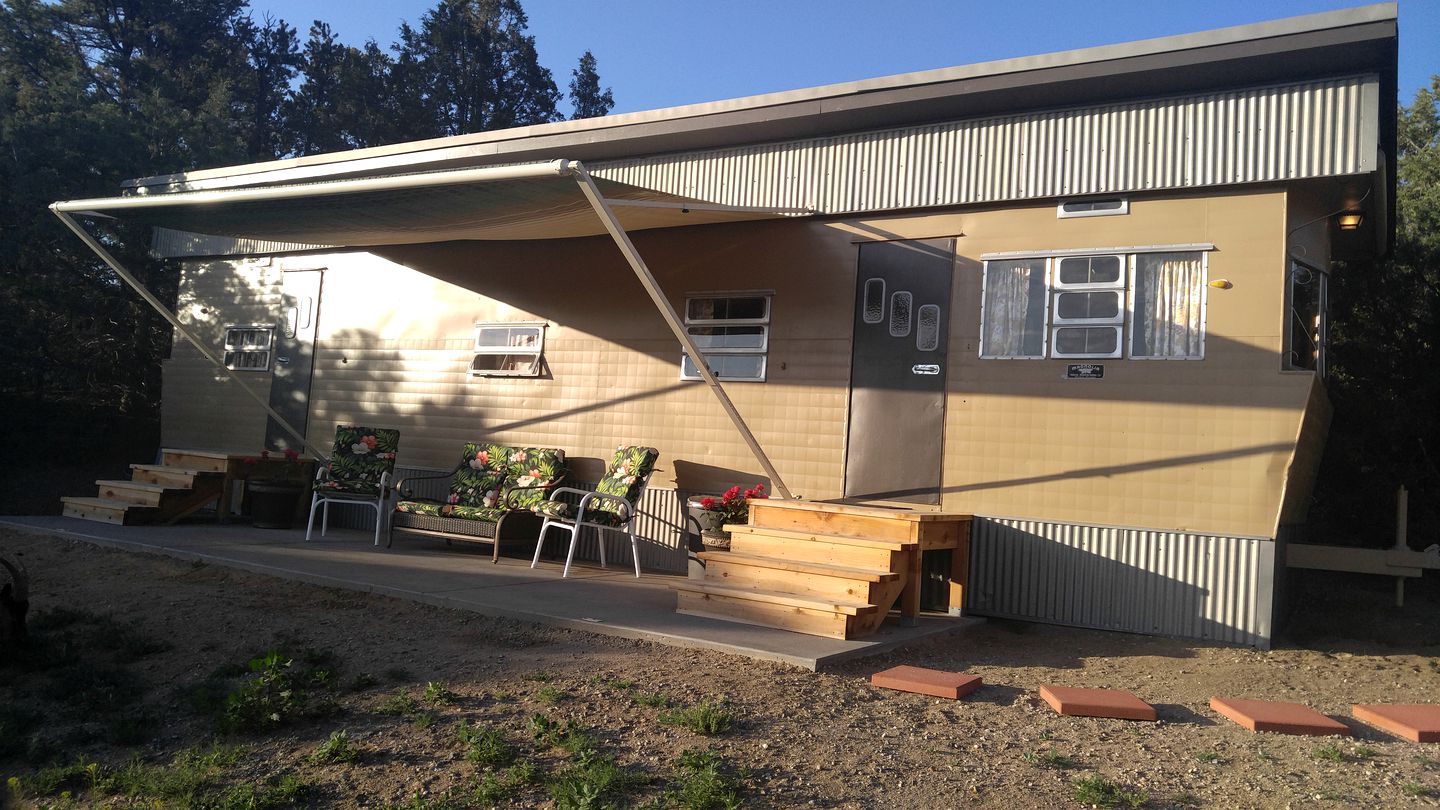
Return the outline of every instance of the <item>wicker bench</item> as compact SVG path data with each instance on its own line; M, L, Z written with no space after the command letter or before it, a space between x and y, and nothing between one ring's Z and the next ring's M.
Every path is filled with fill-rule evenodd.
M525 448L483 443L466 443L460 461L451 472L432 476L411 476L396 483L397 502L391 515L388 548L397 533L439 537L449 543L456 540L492 545L492 562L498 562L501 546L536 543L543 519L533 511L566 476L564 451L551 448ZM415 497L410 487L420 480L450 479L448 500L434 501Z

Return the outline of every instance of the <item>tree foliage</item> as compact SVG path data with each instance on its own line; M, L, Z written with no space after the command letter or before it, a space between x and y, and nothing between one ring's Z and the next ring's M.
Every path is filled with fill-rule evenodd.
M581 57L577 68L572 71L572 79L569 86L569 93L574 110L571 120L604 116L614 107L613 96L610 87L601 91L596 59L588 49Z
M386 50L372 40L359 48L341 43L327 22L314 21L304 42L285 20L254 20L244 0L0 0L0 346L0 394L42 402L79 401L124 412L154 412L159 400L159 361L169 347L169 328L45 210L52 200L115 195L127 179L192 169L370 146L557 120L558 91L549 71L541 66L520 0L441 0L415 27L401 26L396 45ZM94 223L106 244L164 300L175 294L176 268L148 256L149 232L119 223Z
M1440 75L1407 106L1399 109L1396 204L1397 232L1393 254L1380 263L1341 265L1331 277L1332 329L1330 391L1335 410L1312 517L1335 541L1384 543L1391 525L1396 487L1403 484L1410 489L1411 535L1428 544L1440 529L1440 419L1436 416L1440 393L1440 375L1435 368L1436 349L1440 346Z

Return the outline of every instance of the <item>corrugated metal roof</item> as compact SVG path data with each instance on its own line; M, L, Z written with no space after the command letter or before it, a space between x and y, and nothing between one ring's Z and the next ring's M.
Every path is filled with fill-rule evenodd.
M695 199L729 205L810 208L820 213L838 214L1277 181L1365 173L1376 168L1378 77L1368 75L1237 91L987 118L839 136L615 161L590 165L595 176Z

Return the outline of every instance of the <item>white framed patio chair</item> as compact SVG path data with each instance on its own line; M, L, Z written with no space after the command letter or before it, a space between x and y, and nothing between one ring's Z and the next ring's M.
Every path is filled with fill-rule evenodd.
M308 516L305 540L310 541L316 510L321 508L322 518L321 537L328 531L328 515L330 503L360 504L376 509L376 525L374 545L378 546L382 527L388 514L387 504L399 440L399 431L395 429L337 425L335 441L330 462L318 468L312 490L312 501Z
M535 505L532 510L544 517L531 567L537 567L548 531L553 527L569 532L570 536L562 577L568 577L581 528L590 527L599 531L598 543L601 568L606 568L606 552L603 531L623 532L630 540L636 578L641 576L638 554L638 541L634 527L639 503L660 454L654 447L620 446L594 491L571 487L562 487L552 490L549 499ZM580 497L577 505L562 498L567 495Z

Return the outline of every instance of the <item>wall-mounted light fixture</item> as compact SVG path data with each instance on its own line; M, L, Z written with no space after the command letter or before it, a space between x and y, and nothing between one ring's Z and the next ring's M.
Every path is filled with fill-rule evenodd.
M1349 231L1358 229L1363 222L1365 215L1361 212L1355 211L1350 211L1339 214L1337 223L1340 230Z
M1234 286L1229 280L1223 279L1217 279L1209 282L1208 286L1219 289L1230 289Z

